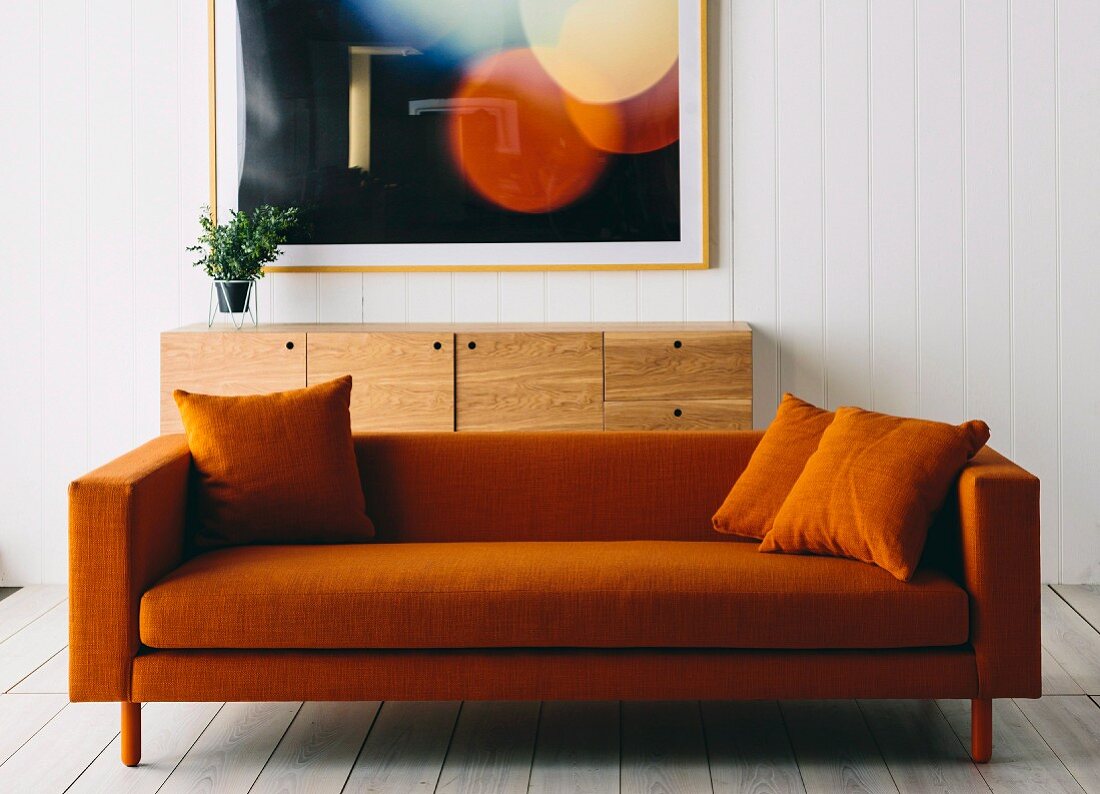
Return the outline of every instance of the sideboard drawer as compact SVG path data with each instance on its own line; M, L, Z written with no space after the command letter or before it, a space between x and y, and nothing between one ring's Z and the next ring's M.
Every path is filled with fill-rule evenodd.
M647 400L608 402L604 403L604 430L733 430L752 429L752 406L750 400Z
M605 377L605 399L609 401L640 400L735 400L752 398L752 345L750 332L607 332L604 339Z

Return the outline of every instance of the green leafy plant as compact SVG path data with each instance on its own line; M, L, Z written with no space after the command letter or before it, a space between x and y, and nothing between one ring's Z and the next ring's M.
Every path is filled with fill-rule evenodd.
M202 230L196 245L186 249L202 255L193 265L203 268L207 275L217 280L251 280L262 278L264 265L276 260L280 254L279 246L287 241L289 232L300 226L299 209L295 207L283 208L263 204L251 212L231 211L230 221L219 225L212 219L209 207L204 207L199 220Z

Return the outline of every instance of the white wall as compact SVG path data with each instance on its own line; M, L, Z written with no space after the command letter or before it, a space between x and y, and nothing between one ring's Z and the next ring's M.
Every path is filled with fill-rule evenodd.
M802 0L711 0L716 263L708 273L640 273L284 275L266 279L261 290L263 319L284 321L345 320L748 320L756 327L757 424L766 423L784 389L831 406L848 403L951 421L980 416L992 424L994 444L1043 478L1043 574L1048 581L1100 581L1100 336L1100 131L1100 3L1087 0ZM206 12L203 0L67 0L0 4L0 269L0 315L6 332L0 348L0 584L63 580L65 573L66 481L157 433L157 332L204 317L208 287L182 248L193 239L198 208L207 198Z

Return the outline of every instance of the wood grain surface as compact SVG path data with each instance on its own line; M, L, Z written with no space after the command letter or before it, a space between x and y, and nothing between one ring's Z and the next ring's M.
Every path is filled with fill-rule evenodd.
M391 702L384 704L356 761L344 789L345 794L405 794L409 792L434 792L452 737L460 708L460 702Z
M740 400L641 400L604 402L604 430L741 430L752 429L752 401Z
M697 702L693 701L655 702L622 702L621 791L625 794L648 794L652 792L698 792L711 790L706 746Z
M529 786L530 794L617 794L620 789L619 768L620 746L620 706L618 702L575 702L554 701L543 704Z
M601 430L603 425L602 407L603 373L602 339L599 333L493 333L456 335L456 429L461 430Z
M454 336L449 333L324 333L310 332L307 336L307 378L311 385L350 374L353 379L351 418L353 431L449 431L454 429Z
M609 401L638 400L656 400L723 399L752 401L752 347L751 334L747 332L716 333L712 332L615 332L604 334L605 378L605 399Z
M210 334L168 333L161 335L161 433L182 432L182 422L171 394L174 389L217 395L256 394L304 387L306 383L306 336L304 332L245 333L224 331Z

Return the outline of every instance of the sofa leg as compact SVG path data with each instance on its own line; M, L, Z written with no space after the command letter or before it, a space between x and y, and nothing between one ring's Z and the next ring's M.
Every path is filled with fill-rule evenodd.
M992 698L972 699L971 740L971 753L974 763L987 763L991 759L993 734L992 725Z
M130 767L138 765L141 755L141 703L121 702L121 731L120 735L121 753L121 759L123 764Z

